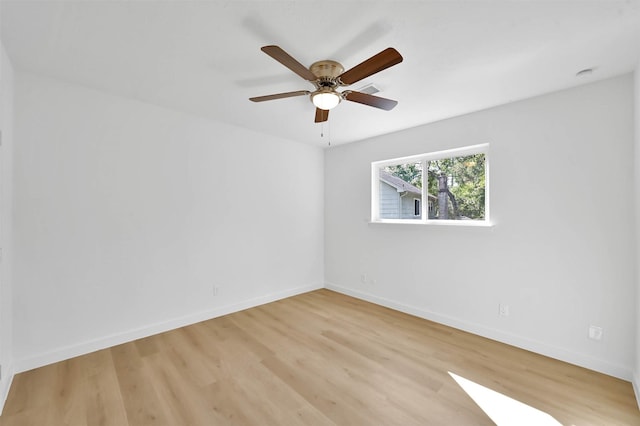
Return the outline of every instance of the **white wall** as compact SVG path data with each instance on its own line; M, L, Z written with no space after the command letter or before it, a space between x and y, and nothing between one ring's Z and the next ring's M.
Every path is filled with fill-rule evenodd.
M13 255L12 232L12 197L13 130L13 71L11 63L0 41L0 130L2 134L2 144L0 148L0 247L2 251L0 261L0 364L1 368L0 389L0 411L7 396L13 375L13 349L12 326L13 319L12 300L12 259Z
M16 369L21 371L103 347L323 286L323 151L319 148L274 138L165 109L28 74L17 73L15 87L15 246L14 328ZM220 287L215 297L213 286Z
M634 217L633 104L632 75L617 78L539 97L357 143L330 148L325 154L325 280L330 288L584 366L629 380L634 363L634 336L636 332L634 265ZM379 224L370 224L370 165L372 161L490 142L491 216L495 226L490 228ZM589 325L604 327L604 339L599 342L586 338ZM498 303L510 304L510 317L498 317ZM361 274L367 274L367 285L361 282Z

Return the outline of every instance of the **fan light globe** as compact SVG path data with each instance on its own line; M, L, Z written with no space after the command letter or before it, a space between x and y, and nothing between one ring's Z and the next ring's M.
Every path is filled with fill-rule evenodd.
M331 90L326 91L318 91L312 94L311 100L316 107L323 110L329 110L333 108L339 104L341 99L339 95L335 92Z

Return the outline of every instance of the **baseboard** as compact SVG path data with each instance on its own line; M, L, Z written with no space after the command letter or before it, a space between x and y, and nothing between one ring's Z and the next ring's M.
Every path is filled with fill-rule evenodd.
M606 361L570 351L541 342L473 323L392 300L376 296L369 293L351 289L331 283L325 283L325 288L395 310L432 321L494 340L513 346L596 371L628 381L632 381L632 374L629 369ZM636 379L636 386L640 385ZM636 396L639 392L636 387Z
M633 378L632 383L638 406L639 410L640 408L640 371L635 371L633 375Z
M501 342L626 380L631 381L640 407L640 378L638 372L634 374L626 368L598 359L569 351L530 339L460 320L455 318L360 291L351 289L327 282L323 285L319 284L309 285L286 290L211 309L122 332L63 347L50 351L15 360L13 367L7 370L7 380L0 381L0 397L3 401L7 396L14 375L29 370L149 336L261 305L322 288L328 289L379 305Z
M44 353L33 355L14 361L14 370L16 374L22 372L89 353L157 334L236 312L322 288L324 284L314 284L290 289L253 298L243 301L195 313L126 331L55 349Z
M14 370L12 366L7 367L9 368L5 367L6 371L3 371L3 376L0 382L0 415L2 415L5 403L9 393L10 388L12 384L14 376Z

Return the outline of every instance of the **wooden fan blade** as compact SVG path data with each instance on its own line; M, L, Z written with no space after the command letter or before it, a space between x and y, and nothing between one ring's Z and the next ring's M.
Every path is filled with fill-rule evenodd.
M249 98L252 102L260 102L272 100L277 99L292 97L305 95L309 95L311 93L305 90L290 92L269 95Z
M346 91L345 94L345 99L349 101L355 102L374 107L388 111L392 109L397 105L397 101L384 98L360 92L352 91Z
M314 81L318 79L310 70L295 59L278 46L272 45L261 47L261 50L279 62L304 79L310 81Z
M395 48L388 48L350 69L339 76L339 80L345 85L350 85L367 77L376 73L399 63L403 61L403 58Z
M316 123L328 121L329 110L323 110L319 108L316 108L315 121Z

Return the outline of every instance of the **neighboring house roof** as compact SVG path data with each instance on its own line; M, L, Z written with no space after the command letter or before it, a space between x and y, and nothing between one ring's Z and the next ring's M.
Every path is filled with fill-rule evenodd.
M381 169L379 171L381 180L390 185L400 192L409 192L421 196L422 192L421 189L386 171ZM429 198L436 198L434 195L428 194Z
M383 170L380 170L380 179L393 187L400 192L409 192L414 193L418 195L422 195L422 190L398 177L391 174Z

